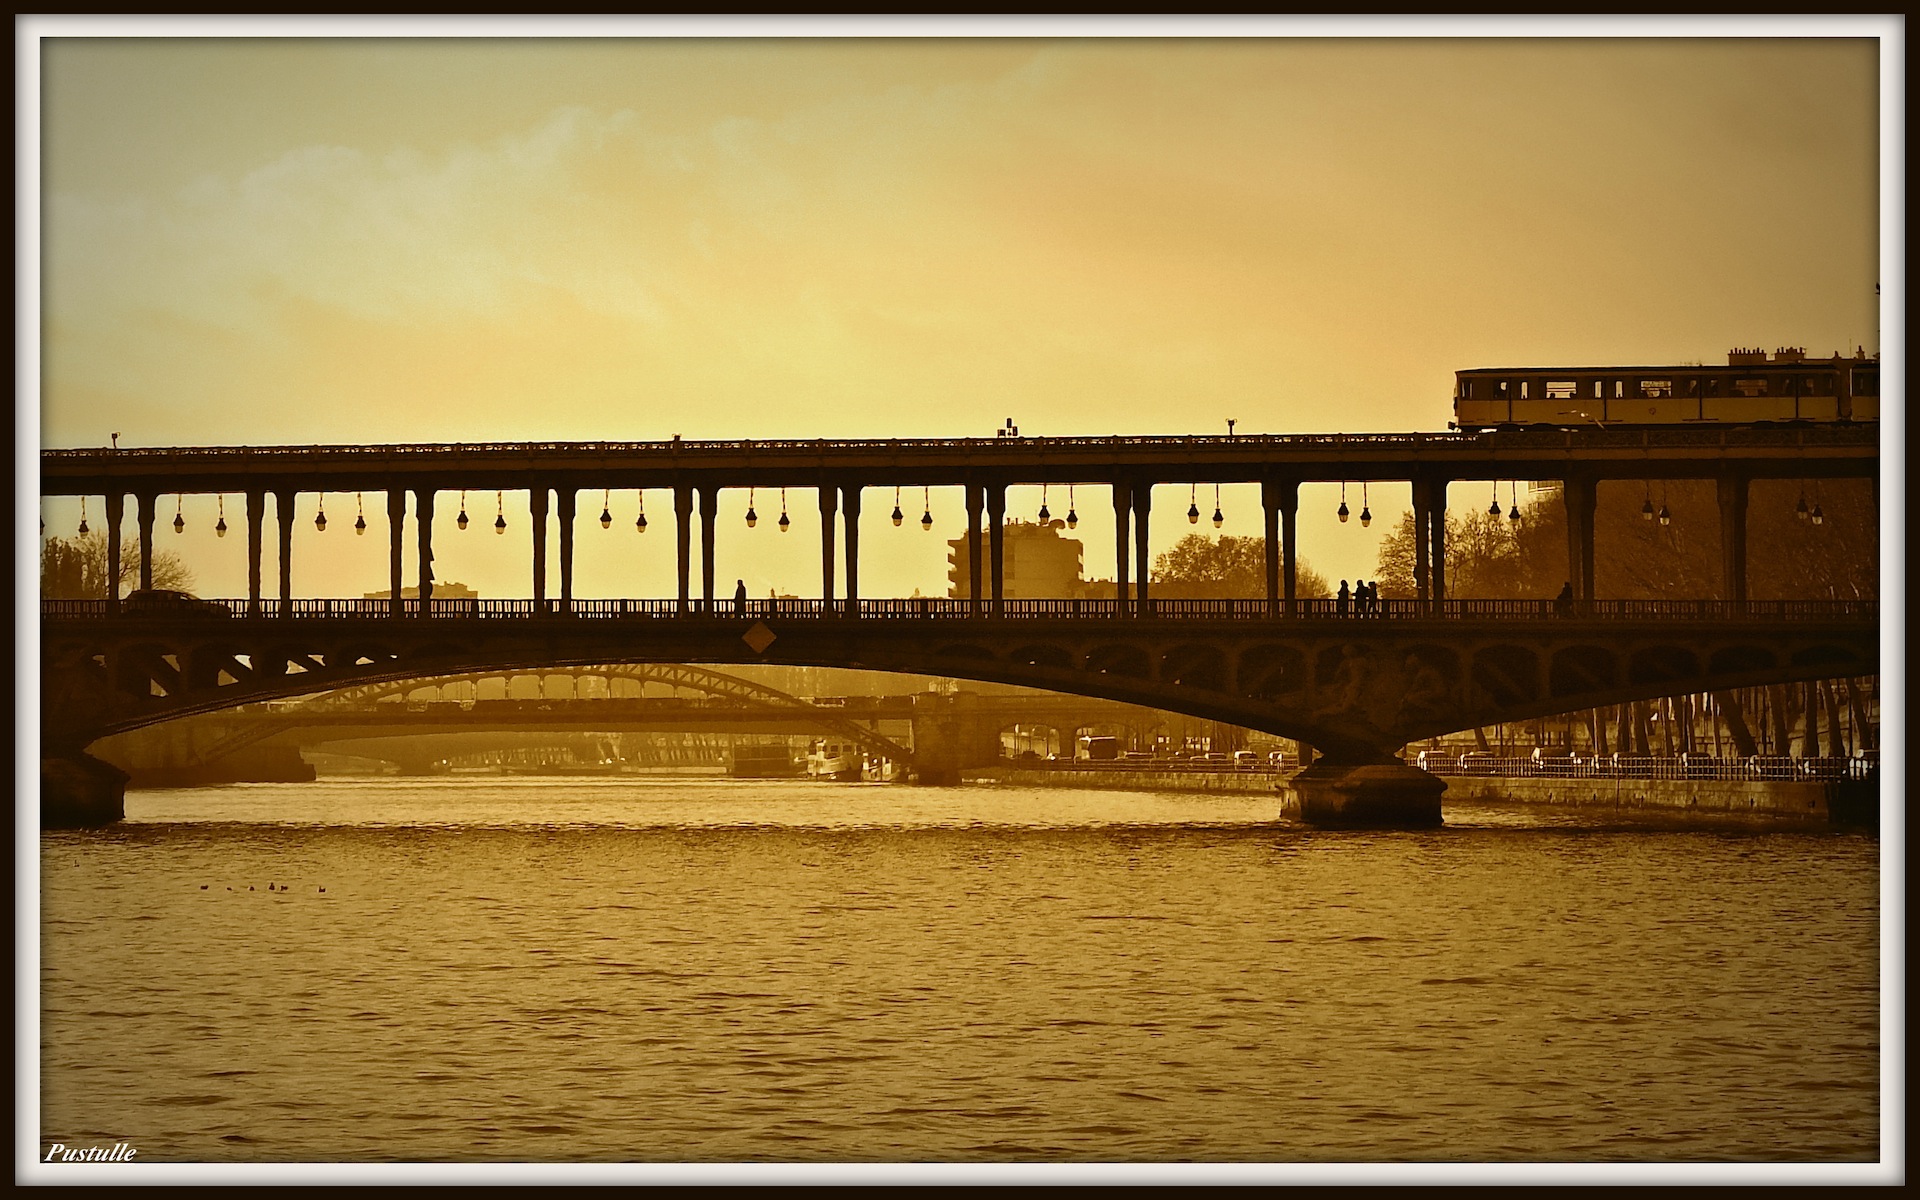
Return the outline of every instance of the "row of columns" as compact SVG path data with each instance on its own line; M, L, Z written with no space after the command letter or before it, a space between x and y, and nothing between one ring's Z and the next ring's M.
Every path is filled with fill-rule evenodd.
M970 613L1000 616L1004 611L1006 485L966 484L965 488ZM1149 525L1153 483L1122 480L1113 484L1116 598L1122 611L1151 611ZM1266 549L1265 592L1270 613L1291 616L1297 611L1297 549L1298 480L1264 480L1261 488ZM1411 480L1414 519L1416 599L1437 607L1446 597L1446 477L1417 475ZM709 611L715 602L715 537L720 487L674 488L679 612L691 611L692 516L700 515L701 597ZM858 541L862 486L846 485L818 488L822 533L822 597L835 600L835 516L844 521L846 598L850 612L858 607ZM1569 546L1569 580L1577 603L1594 601L1596 476L1570 473L1563 482ZM1749 478L1728 473L1717 480L1722 552L1722 597L1736 602L1747 599L1746 538ZM537 607L546 610L547 520L556 489L542 486L528 493L533 530L533 592ZM560 610L571 612L576 489L558 488ZM266 491L247 492L249 614L258 614L262 591L261 565ZM432 598L432 525L436 489L414 489L419 597ZM393 616L402 613L402 556L407 490L389 489L387 496L390 542L390 600ZM291 602L291 553L295 490L275 490L278 536L279 592L284 613ZM136 493L140 589L151 588L156 493ZM118 603L125 494L106 495L108 571L113 603Z

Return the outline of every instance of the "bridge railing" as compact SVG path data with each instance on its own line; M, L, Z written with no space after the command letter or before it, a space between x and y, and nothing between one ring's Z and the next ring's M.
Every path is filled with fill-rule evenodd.
M1867 778L1877 767L1877 757L1796 758L1783 756L1717 757L1696 755L1669 757L1643 757L1616 755L1525 758L1499 757L1476 753L1456 756L1421 752L1413 764L1435 775L1463 777L1755 781L1829 781Z
M1764 620L1878 619L1876 600L1601 600L1582 606L1555 600L1465 599L1444 601L1438 606L1415 600L1386 599L1362 607L1351 601L1321 598L1296 601L1296 616L1288 619L1263 599L1149 599L1138 612L1156 619L1255 621L1306 619L1313 621L1551 619L1711 621ZM991 602L946 598L832 600L806 599L688 600L684 609L676 599L431 599L424 608L434 618L516 620L545 616L587 620L724 619L797 620L856 618L875 621L962 620L989 615ZM302 598L293 600L261 599L256 608L261 617L303 620L382 619L394 613L392 600L376 598ZM1023 599L1002 601L1001 620L1112 619L1134 610L1113 599ZM251 607L245 599L121 603L128 615L170 617L247 617ZM56 620L101 619L109 614L106 600L43 599L42 617ZM402 599L398 611L403 618L419 618L423 605L418 599Z

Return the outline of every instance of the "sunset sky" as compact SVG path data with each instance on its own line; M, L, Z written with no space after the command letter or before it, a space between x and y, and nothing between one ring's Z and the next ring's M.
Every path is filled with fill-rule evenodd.
M1495 365L1720 362L1731 345L1879 350L1880 46L1869 38L1733 40L1134 39L892 40L57 39L41 43L41 445L127 445L988 435L1008 416L1031 435L1257 432L1443 429L1454 369ZM630 492L603 536L597 495L581 497L580 595L660 595L672 591L669 522L636 543ZM935 496L936 536L885 527L892 496L868 495L861 582L868 595L944 592L944 541L961 521L958 491ZM817 594L817 521L810 493L793 498L794 534L736 528L744 492L724 513L718 573L754 589ZM385 586L385 537L351 538L353 497L328 499L329 533L315 534L307 497L295 551L297 593L351 595ZM1302 554L1328 577L1371 575L1376 541L1407 501L1404 486L1376 493L1371 531L1332 521L1338 488L1303 491ZM496 595L527 595L524 502L508 538L454 533L444 497L438 574ZM158 541L193 558L202 595L244 593L244 537L213 542L214 498L188 498L189 534ZM1111 523L1102 489L1080 503L1090 576L1110 574ZM1185 486L1157 494L1156 550L1187 531ZM1256 489L1227 489L1228 533L1259 533ZM44 504L50 535L71 532L77 504Z

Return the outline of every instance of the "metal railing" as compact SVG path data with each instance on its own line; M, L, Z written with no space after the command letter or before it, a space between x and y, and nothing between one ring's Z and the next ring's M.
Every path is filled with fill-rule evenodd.
M1127 616L1169 620L1266 621L1596 620L1601 621L1878 620L1876 600L1785 600L1740 602L1713 600L1603 600L1586 605L1550 600L1445 600L1438 605L1414 600L1383 600L1364 607L1331 599L1298 600L1291 618L1281 604L1245 599L1174 599L1124 603L1110 599L1035 599L1002 601L999 620L1077 620ZM781 621L855 618L876 621L962 620L992 617L992 602L947 598L832 600L806 599L692 600L658 599L489 599L457 598L426 601L424 614L432 618L514 620L550 617L590 620L724 619ZM314 620L417 618L423 615L422 601L355 598L302 598L286 601L262 598L255 608L245 599L213 599L157 603L120 601L121 615L172 619L265 617ZM100 619L110 614L106 600L43 599L42 618L55 620Z
M744 439L571 442L520 442L84 448L43 449L43 462L108 458L134 461L163 459L306 462L325 457L379 459L478 455L520 460L537 455L673 458L764 452L812 454L874 452L892 456L960 451L1018 452L1143 450L1224 451L1254 454L1270 449L1373 449L1395 451L1428 449L1649 448L1733 445L1847 445L1878 438L1874 427L1811 423L1771 429L1732 425L1665 429L1570 427L1484 431L1418 431L1394 433L1270 433L874 439Z
M1692 755L1672 757L1639 757L1618 755L1521 758L1503 758L1477 753L1454 756L1422 751L1412 763L1433 774L1445 776L1521 778L1763 781L1829 781L1868 778L1878 765L1878 756L1799 758L1780 756L1759 756L1732 758Z

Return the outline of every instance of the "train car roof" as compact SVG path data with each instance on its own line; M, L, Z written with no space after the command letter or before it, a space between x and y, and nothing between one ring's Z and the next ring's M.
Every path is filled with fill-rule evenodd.
M1809 358L1797 361L1744 364L1684 364L1486 367L1458 369L1456 375L1490 373L1513 374L1538 374L1553 373L1576 374L1658 372L1683 373L1707 370L1747 372L1773 370L1801 371L1811 368L1829 368L1838 363L1849 363L1864 366L1879 366L1878 357L1864 359L1841 356L1834 358Z

